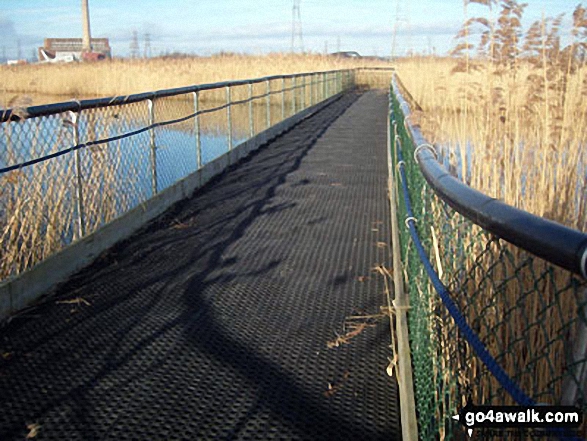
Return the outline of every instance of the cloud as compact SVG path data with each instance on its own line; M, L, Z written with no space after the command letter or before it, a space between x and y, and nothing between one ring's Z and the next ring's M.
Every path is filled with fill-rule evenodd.
M291 25L287 23L268 23L260 27L256 25L241 26L230 29L221 29L201 31L189 34L180 32L174 33L170 32L165 35L165 39L171 40L176 39L186 40L193 39L206 40L211 42L240 40L255 41L287 39L291 37ZM304 27L304 38L312 39L313 38L324 39L340 37L344 39L366 39L389 38L393 33L393 26L356 26L352 27L339 25L323 26L315 24ZM409 28L403 26L398 27L397 36L413 36L424 35L433 37L437 36L454 35L459 29L458 23L430 24L414 25Z

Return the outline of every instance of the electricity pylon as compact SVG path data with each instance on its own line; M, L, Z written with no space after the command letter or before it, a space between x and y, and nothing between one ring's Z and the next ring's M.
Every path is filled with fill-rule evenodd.
M144 50L143 57L146 58L150 58L151 56L151 36L148 32L144 34Z
M292 53L298 50L303 53L304 51L303 36L301 15L300 8L301 0L293 0L292 17L292 27L291 50Z

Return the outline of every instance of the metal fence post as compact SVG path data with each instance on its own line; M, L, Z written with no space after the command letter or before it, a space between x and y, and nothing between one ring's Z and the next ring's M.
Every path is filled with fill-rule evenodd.
M228 132L227 136L228 142L228 150L231 151L233 147L232 131L232 127L231 104L231 88L230 86L226 86L226 94L227 114L227 118Z
M587 317L587 287L578 292L578 304L582 305L579 310L580 319L575 322L575 336L572 341L566 340L570 349L571 371L566 377L563 383L561 398L561 404L566 405L576 405L579 399L585 396L587 389L587 325L585 321Z
M304 74L303 79L302 85L301 104L301 110L304 110L306 106L306 77Z
M271 94L271 88L270 81L266 79L266 113L267 129L271 127L271 97L270 92Z
M296 111L296 76L292 77L292 115L295 115Z
M334 78L334 74L335 75L337 74L332 72L328 75L331 78L328 78L328 95L329 99L333 94L334 96L334 86L332 83Z
M322 100L326 100L326 81L327 75L328 74L324 73L322 75Z
M315 78L315 74L311 74L310 77L310 106L313 106L315 103L314 94Z
M253 98L252 100L253 92L253 87L252 83L248 83L248 94L249 126L249 135L251 139L254 135L254 124L253 103Z
M80 153L80 149L79 148L74 151L74 161L76 177L76 199L77 219L78 227L77 231L78 239L85 236L85 217L83 199L82 177ZM80 144L79 133L79 114L71 112L71 119L73 124L74 134L74 145L77 146Z
M329 96L333 96L336 92L336 72L334 72L331 74L331 78L329 82Z
M196 170L200 169L202 165L201 146L200 132L199 109L199 92L197 91L193 93L194 105L194 111L195 115L194 122L195 137L196 143Z
M281 93L282 97L281 110L282 117L282 121L285 120L285 79L286 78L282 77Z
M329 84L330 85L329 94L331 96L335 95L336 91L336 72L334 72L331 74L331 78Z
M151 127L149 131L150 135L150 153L151 157L152 185L152 194L153 196L157 194L157 172L156 149L156 143L155 128ZM155 123L154 104L154 100L148 99L147 101L148 105L149 117L149 126L151 126Z

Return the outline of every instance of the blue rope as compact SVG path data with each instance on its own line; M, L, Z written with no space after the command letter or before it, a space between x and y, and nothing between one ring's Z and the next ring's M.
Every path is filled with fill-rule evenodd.
M407 184L407 177L399 140L396 138L394 142L397 153L397 165L400 173L404 200L407 214L405 222L420 259L434 288L441 298L445 306L458 327L483 363L504 389L520 406L533 406L538 404L522 390L508 375L489 352L484 344L472 329L459 309L452 299L448 290L442 282L433 267L426 253L417 231ZM551 434L565 440L580 441L580 437L565 437L562 429L546 429Z
M459 309L450 296L450 294L438 276L431 263L422 244L417 232L407 185L407 179L405 171L405 165L398 140L396 140L396 148L402 184L403 194L408 216L406 222L411 236L421 261L435 289L440 296L444 304L460 329L477 354L490 371L504 388L514 399L518 404L526 406L536 405L535 401L528 397L508 375L491 355L483 343L476 334L470 327Z

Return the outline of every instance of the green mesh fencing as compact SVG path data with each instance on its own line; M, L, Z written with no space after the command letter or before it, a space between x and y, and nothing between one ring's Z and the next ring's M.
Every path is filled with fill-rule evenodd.
M404 125L404 117L397 99L391 92L394 121L390 121L392 135L396 126L405 163L409 192L418 231L429 257L440 277L469 324L499 364L524 392L539 403L555 405L577 405L587 412L587 283L578 277L492 235L455 211L436 195L426 182L414 158L414 145ZM464 439L461 424L451 419L469 400L476 405L516 405L479 359L458 329L428 279L404 222L407 216L406 208L401 192L401 177L395 166L398 210L404 277L410 301L409 324L419 435L422 440ZM532 439L532 433L508 432L491 439ZM397 164L395 145L391 142L393 165ZM484 435L480 432L475 434L476 439Z

